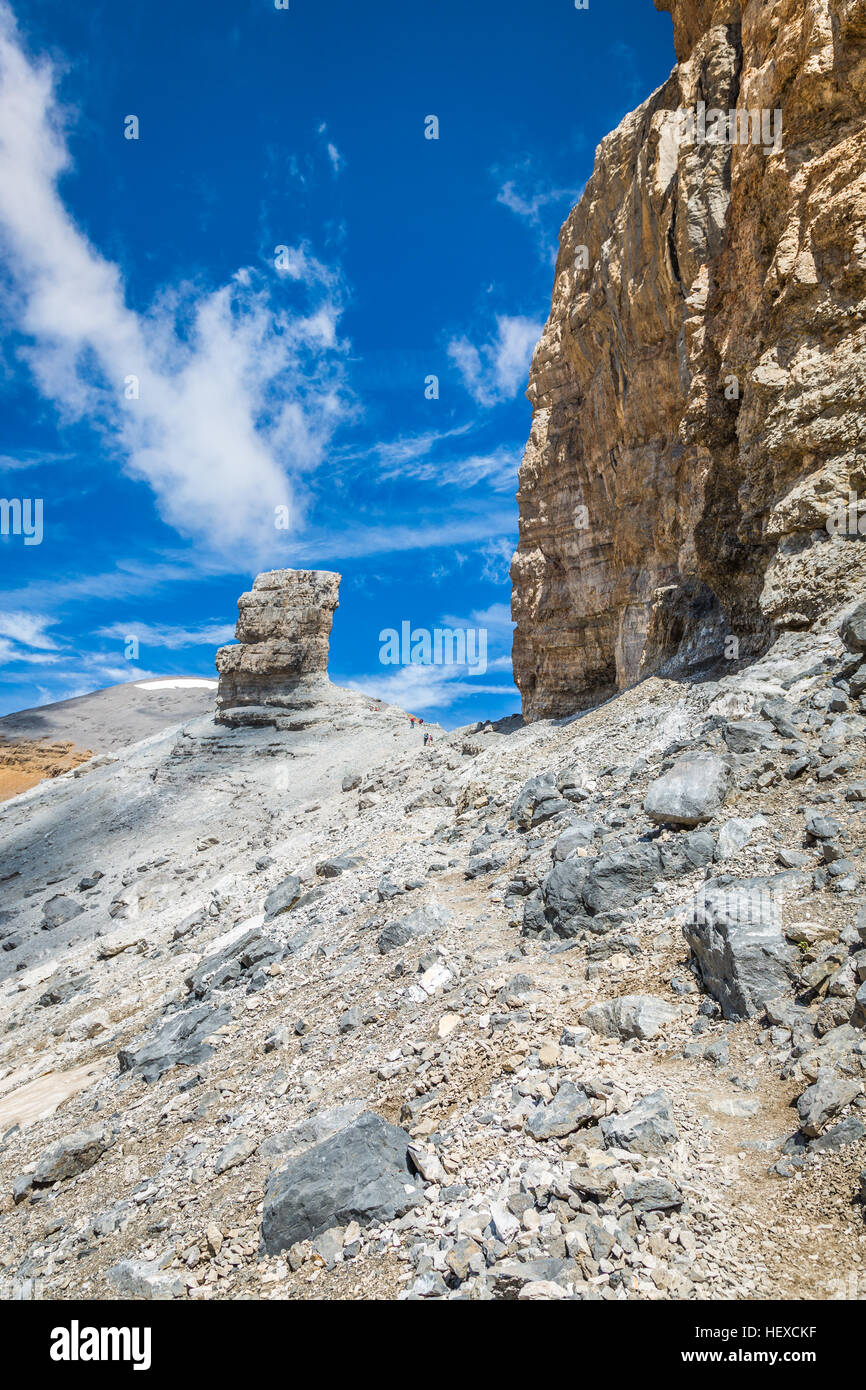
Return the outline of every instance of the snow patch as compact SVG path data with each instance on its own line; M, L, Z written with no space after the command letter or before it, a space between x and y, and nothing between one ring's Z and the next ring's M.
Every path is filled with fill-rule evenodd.
M157 690L189 688L216 688L218 683L217 679L197 678L170 678L136 683L136 688L151 691Z

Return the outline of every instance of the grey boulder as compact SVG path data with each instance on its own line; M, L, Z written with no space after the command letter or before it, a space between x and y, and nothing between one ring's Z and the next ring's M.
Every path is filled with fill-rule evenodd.
M830 1067L820 1067L815 1082L804 1091L796 1104L803 1133L809 1137L818 1137L829 1121L861 1093L862 1085L861 1081L842 1078Z
M558 863L567 859L579 848L591 846L595 838L598 827L592 821L585 819L579 819L560 834L553 847L552 854L553 860Z
M379 935L377 945L380 953L384 954L407 945L417 939L422 939L434 934L449 921L452 915L450 909L435 903L420 906L405 917L389 924Z
M326 859L315 865L315 872L319 877L330 878L338 877L348 870L359 866L361 860L349 854L345 854Z
M592 860L576 857L571 857L557 863L544 879L541 891L544 919L559 935L566 936L572 935L586 923L586 911L583 900L583 890ZM526 911L532 911L528 901Z
M611 1038L651 1040L657 1036L662 1027L679 1017L679 1009L654 996L642 995L624 995L591 1006L580 1015L580 1022L598 1035Z
M87 1170L95 1164L110 1145L112 1136L101 1127L93 1127L88 1129L77 1131L63 1138L50 1147L42 1154L32 1175L33 1186L47 1186L57 1181L72 1178Z
M741 720L728 722L723 731L723 737L727 747L732 753L740 755L773 747L773 728L769 722L761 720Z
M552 772L531 777L524 785L512 806L511 816L518 828L527 828L531 825L536 808L548 801L558 800L558 796L555 777Z
M297 875L290 874L269 893L265 901L265 914L266 920L281 914L294 906L301 894L301 883Z
M43 905L43 919L41 925L43 930L52 930L64 924L84 912L83 906L72 899L63 895L55 895Z
M704 752L687 753L677 759L672 768L651 783L647 792L644 808L651 821L692 827L711 819L723 805L727 794L731 771L726 762L715 754Z
M256 1140L246 1136L241 1136L232 1140L222 1148L216 1156L214 1164L214 1173L218 1175L242 1164L256 1151L258 1144Z
M605 1117L600 1124L607 1148L618 1148L646 1155L662 1154L667 1146L678 1138L669 1098L664 1090L659 1090L639 1100L627 1113Z
M565 1081L560 1086L555 1096L550 1102L538 1105L526 1123L526 1131L537 1140L563 1137L575 1131L593 1117L593 1105L586 1093L569 1081Z
M684 1203L682 1193L668 1180L647 1174L639 1176L623 1189L623 1200L630 1205L635 1213L640 1214L677 1209Z
M593 863L583 888L583 901L586 908L593 915L609 911L614 908L631 906L641 897L651 891L662 872L661 856L656 844L637 843L614 851L601 857Z
M291 1247L294 1243L315 1237L337 1225L345 1226L356 1220L363 1228L373 1223L392 1221L423 1200L423 1188L411 1171L408 1154L409 1136L401 1129L367 1111L331 1137L291 1157L270 1175L267 1183L262 1218L262 1236L265 1252L274 1254Z
M859 652L866 651L866 602L858 605L853 611L842 623L840 629L840 637L847 648L852 651Z
M205 1040L212 1034L231 1020L231 1011L227 1008L216 1010L204 1005L171 1014L154 1036L118 1053L118 1059L121 1072L129 1071L138 1072L148 1084L156 1080L176 1065L197 1065L211 1055L214 1049Z
M736 1020L753 1016L768 1002L788 990L797 971L797 952L782 936L780 907L767 887L749 880L724 885L712 879L695 897L690 918L683 927L683 932L695 956L704 986L720 1004L725 1018Z

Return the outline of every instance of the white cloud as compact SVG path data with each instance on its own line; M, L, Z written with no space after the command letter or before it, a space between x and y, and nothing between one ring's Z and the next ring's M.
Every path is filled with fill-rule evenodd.
M382 667L379 673L355 677L344 682L349 687L396 705L410 712L445 710L464 699L484 694L516 697L515 686L490 684L472 678L466 667L425 666L413 664L399 667Z
M493 537L485 543L480 552L482 562L481 578L491 583L504 584L509 580L511 562L515 548L515 540L509 536Z
M141 622L133 620L127 623L118 622L97 630L97 636L124 642L130 636L137 637L141 646L179 650L189 646L200 646L217 647L234 640L234 625L213 623L196 628L187 628Z
M51 652L21 648L4 638L0 637L0 663L7 666L18 663L37 664L43 666L55 664L60 660L59 656Z
M291 552L284 563L296 567L303 563L315 565L338 556L342 559L441 547L451 548L462 543L471 543L487 536L510 532L515 521L511 511L493 511L489 508L475 514L449 516L445 521L407 521L376 525L342 527L333 533L311 531L291 546ZM452 549L451 558L462 565L466 557Z
M498 168L491 170L495 178L502 181L497 194L497 202L504 206L528 226L535 236L539 253L543 260L553 265L556 258L556 233L560 224L580 197L583 188L572 186L558 186L549 181L538 180L536 160L525 158L508 171Z
M46 634L45 629L53 624L56 620L48 615L29 612L7 611L0 611L0 637L11 638L14 642L43 651L57 650L57 645L53 639Z
M336 337L341 305L333 277L318 273L306 250L298 251L299 286L310 299L292 312L271 302L272 282L258 272L242 268L228 284L211 291L185 284L163 294L146 314L128 307L122 274L90 243L60 200L56 181L71 167L54 93L54 76L50 63L29 61L9 8L0 0L0 235L12 287L6 308L27 343L24 352L39 390L68 419L90 419L123 457L128 473L149 483L164 521L214 552L230 552L240 544L264 552L274 547L274 507L287 505L298 520L289 476L318 464L343 412L342 346ZM139 399L125 399L124 382L137 376Z
M447 440L464 435L472 429L471 422L448 430L440 431L429 431L416 434L400 436L395 440L377 443L360 453L354 453L350 456L354 461L371 459L378 463L387 476L393 476L394 470L428 456L436 446Z
M514 397L526 383L531 352L541 335L543 324L524 316L498 315L496 322L496 336L478 347L465 337L454 339L449 343L448 352L460 372L465 387L478 404L488 407Z
M325 139L325 149L335 177L340 173L345 164L345 160L332 140ZM328 126L326 122L321 122L317 128L317 133L324 138L328 132Z
M496 201L505 206L517 216L528 222L534 227L539 227L542 222L542 215L549 206L555 205L571 207L576 203L580 195L581 190L577 188L547 188L537 185L525 192L520 191L515 179L508 179L499 190Z
M23 450L15 457L8 455L0 455L0 472L23 470L38 466L48 465L67 460L69 456L49 452L41 453L35 450Z
M470 455L463 457L407 462L384 469L381 476L386 479L393 478L411 479L415 481L432 482L439 486L469 488L482 481L488 482L495 491L506 491L516 486L520 455L517 450L501 447L488 453Z
M468 617L444 614L435 625L443 629L484 632L483 649L485 657L483 666L464 664L423 664L419 662L399 666L383 665L377 674L361 675L343 682L351 687L381 698L411 712L445 710L464 699L482 694L518 697L512 681L511 644L514 626L508 605L499 603L471 611ZM491 674L507 676L509 684L490 683ZM476 654L483 648L474 645Z

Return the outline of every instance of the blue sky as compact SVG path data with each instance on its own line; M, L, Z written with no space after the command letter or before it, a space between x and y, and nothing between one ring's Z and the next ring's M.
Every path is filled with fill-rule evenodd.
M232 635L237 598L260 568L337 568L344 576L331 644L331 675L451 726L520 709L511 677L508 564L517 536L516 471L531 419L524 393L529 357L549 307L558 229L588 178L597 141L665 79L673 63L670 20L646 0L594 0L579 12L570 0L378 0L291 0L287 11L268 0L152 0L145 6L0 0L0 490L5 499L42 500L42 543L1 535L0 714L143 676L212 675L214 649ZM379 632L409 622L414 630L459 625L488 631L488 670L381 665ZM424 139L428 116L439 118L438 140ZM138 661L125 658L127 636L139 638ZM125 139L127 116L138 117L138 139ZM438 400L424 385L438 376Z

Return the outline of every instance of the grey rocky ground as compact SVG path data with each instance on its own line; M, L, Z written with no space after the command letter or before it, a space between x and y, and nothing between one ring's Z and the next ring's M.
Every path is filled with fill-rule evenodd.
M864 1297L863 1171L866 1164L866 914L862 914L866 772L859 635L786 634L757 666L691 684L651 679L576 719L436 732L429 748L400 712L333 689L298 730L218 727L208 716L27 792L0 810L3 898L0 925L0 1274L6 1294L50 1298L641 1298Z
M216 681L202 678L154 678L110 687L66 700L21 711L0 717L0 738L11 740L72 740L77 747L104 754L128 746L165 728L210 712L216 691Z

